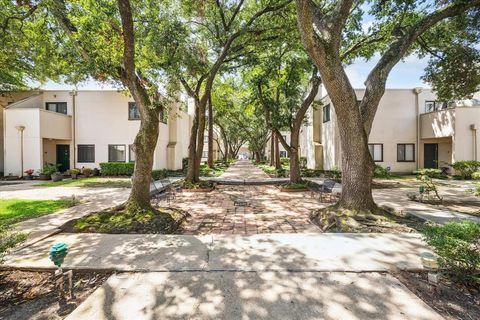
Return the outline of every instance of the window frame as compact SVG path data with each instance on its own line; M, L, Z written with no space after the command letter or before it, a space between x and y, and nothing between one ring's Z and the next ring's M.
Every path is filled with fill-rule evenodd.
M416 162L416 150L415 143L397 143L397 162ZM406 146L408 145L412 145L413 149L413 155L412 160L401 160L399 159L399 155L398 148L401 146L405 147L404 148L404 152L403 152L405 159L406 157Z
M368 146L372 145L373 147L373 156L371 153L372 160L375 162L384 162L384 144L382 143L368 143ZM375 152L375 145L380 145L381 147L381 159L379 160L375 160L375 156L374 158ZM370 154L370 149L369 148L369 152Z
M45 102L45 110L48 111L57 113L61 114L68 115L68 105L66 101L57 101L59 102L52 101L48 101L50 102ZM58 109L58 104L64 104L65 106L65 113L63 112L59 112ZM52 105L50 104L55 104L55 111L51 110L48 109L48 105Z
M129 103L128 101L127 111L128 109L128 120L130 121L134 121L141 120L140 111L139 113L138 107L137 107L135 102L130 101ZM130 108L131 106L135 106L136 110L137 108L138 118L132 118L130 112Z
M77 144L77 163L94 163L95 161L95 144ZM93 160L89 161L84 161L80 160L79 156L80 154L80 147L93 147Z
M126 145L124 144L108 144L108 162L127 162L126 156ZM124 148L124 158L123 160L119 160L115 161L109 160L111 159L110 152L110 147L113 146L123 146Z
M325 123L330 121L331 119L331 105L330 103L322 107L322 123ZM328 113L324 111L326 110L324 109L328 109ZM328 115L327 117L325 116ZM327 118L329 119L326 119Z
M128 147L128 162L133 163L135 163L136 159L136 154L134 150L133 152L131 148L135 145L133 144L129 144ZM133 161L132 158L132 151L135 156L135 158Z

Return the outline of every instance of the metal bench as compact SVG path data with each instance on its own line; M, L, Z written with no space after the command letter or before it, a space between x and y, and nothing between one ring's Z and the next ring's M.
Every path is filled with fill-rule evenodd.
M319 193L319 200L322 202L335 202L336 200L334 195L333 190L336 184L336 182L332 180L326 179L323 183L317 190Z

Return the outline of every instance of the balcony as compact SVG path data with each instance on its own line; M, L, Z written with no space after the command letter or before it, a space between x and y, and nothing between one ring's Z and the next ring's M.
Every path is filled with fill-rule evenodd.
M40 136L43 138L54 139L67 140L71 140L72 136L72 117L61 113L39 109L40 115Z

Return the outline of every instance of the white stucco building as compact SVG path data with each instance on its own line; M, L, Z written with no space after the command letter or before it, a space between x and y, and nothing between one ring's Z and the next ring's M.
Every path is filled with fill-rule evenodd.
M477 132L480 128L480 92L470 100L456 102L448 105L438 101L435 95L430 89L415 88L413 89L387 89L381 100L374 120L369 138L369 149L375 163L385 167L389 167L392 172L409 173L419 168L434 168L446 166L460 160L480 160L480 143ZM308 114L308 125L302 128L302 146L301 155L306 157L310 168L330 170L336 167L341 169L341 159L342 153L335 109L330 100L328 94L321 99L322 107L310 110ZM362 99L365 89L355 90L358 100Z
M40 170L45 163L61 164L62 171L72 168L99 168L99 163L111 161L124 162L135 162L135 155L131 147L139 128L140 123L138 111L132 98L120 91L60 91L56 90L7 93L2 93L0 97L2 124L0 142L1 153L0 164L0 171L7 175L19 176L27 169ZM182 158L187 156L187 152L192 116L180 109L176 103L169 107L168 115L160 125L158 142L155 149L154 160L154 169L168 168L174 170L182 168Z

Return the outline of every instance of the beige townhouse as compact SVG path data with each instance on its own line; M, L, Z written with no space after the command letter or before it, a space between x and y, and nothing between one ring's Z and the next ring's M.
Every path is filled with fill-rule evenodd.
M479 160L480 142L478 138L478 130L480 126L480 93L475 94L473 99L447 103L439 101L431 89L419 88L412 89L387 89L380 102L378 110L374 120L369 140L369 149L375 163L388 168L393 172L404 173L410 173L419 168L443 168L448 169L448 165L460 160ZM335 168L341 168L341 159L342 153L335 109L330 100L328 94L321 99L321 106L310 110L308 116L307 125L302 128L302 155L307 157L308 167L327 170ZM365 89L355 90L358 100L362 99Z
M1 150L0 169L6 175L21 176L26 169L40 170L46 163L59 164L62 171L72 168L99 168L99 162L135 162L135 155L132 145L140 124L139 112L132 98L120 91L112 90L93 91L85 90L74 91L46 90L24 92L2 93L0 97L2 133L0 143ZM154 169L168 168L174 170L182 168L182 158L187 156L188 145L192 116L178 104L172 104L160 125L160 132L154 155Z

